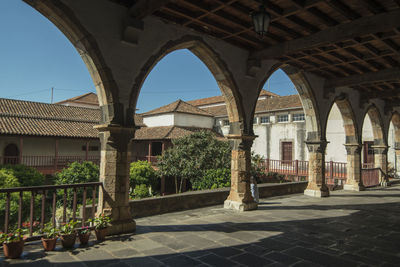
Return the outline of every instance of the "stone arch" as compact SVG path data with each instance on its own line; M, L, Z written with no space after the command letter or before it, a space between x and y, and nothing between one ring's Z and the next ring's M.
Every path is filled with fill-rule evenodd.
M163 45L156 53L152 55L142 67L139 74L136 78L130 94L129 106L131 110L135 110L142 85L149 74L157 63L170 53L180 49L187 49L199 58L207 67L215 79L225 99L225 101L229 118L233 132L239 134L242 127L240 127L243 120L243 111L237 86L234 81L232 74L228 70L227 66L220 57L203 39L192 36L185 36L177 40L172 40Z
M374 139L374 145L387 146L387 138L384 132L383 121L380 113L378 109L375 105L371 105L367 110L365 114L364 115L364 119L368 113L368 115L370 119L372 127L372 131Z
M395 139L394 137L395 144L395 148L399 148L400 146L400 114L397 112L395 112L392 114L391 121L393 125L394 133Z
M263 87L263 86L271 75L278 69L281 68L290 79L295 86L300 98L302 104L306 119L306 123L307 139L309 141L321 140L325 140L325 135L321 126L320 119L320 115L318 111L318 107L316 99L309 82L304 72L295 67L285 64L278 63L273 66L259 85L258 88L258 93L259 95ZM254 117L255 107L252 113L252 118Z
M44 0L40 1L32 0L22 0L40 13L50 21L69 39L80 55L86 65L95 85L99 101L100 106L103 106L118 102L118 89L111 72L107 66L102 55L95 39L82 25L71 10L64 4L60 1Z
M361 135L358 130L357 123L354 112L352 108L351 104L347 98L343 97L338 97L340 98L336 98L331 107L330 110L332 109L333 104L336 104L340 112L343 122L344 129L345 133L345 140L346 144L360 144L361 142Z

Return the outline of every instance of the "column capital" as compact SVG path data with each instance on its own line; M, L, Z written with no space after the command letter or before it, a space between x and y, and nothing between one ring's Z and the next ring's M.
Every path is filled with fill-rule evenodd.
M374 154L387 154L389 147L390 146L384 145L372 145L371 147L373 148L374 152Z
M230 134L226 135L227 139L231 141L233 144L232 150L246 150L250 151L252 145L254 140L257 136L255 135L248 135L242 134L244 135L238 134Z
M116 124L103 124L99 125L95 125L94 128L98 130L100 139L101 140L102 150L110 150L127 151L129 142L133 139L136 129L135 127L124 127L120 125Z
M346 143L348 144L344 144L346 150L348 155L360 154L362 149L362 145L357 143Z
M325 151L326 147L329 142L325 140L318 140L316 141L307 141L305 142L309 151L310 152L314 152L325 153Z

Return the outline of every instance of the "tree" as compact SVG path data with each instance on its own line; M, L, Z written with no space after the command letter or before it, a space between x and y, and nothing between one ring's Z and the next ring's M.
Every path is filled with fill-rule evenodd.
M83 183L94 182L99 182L99 168L96 164L87 161L82 163L74 162L70 164L60 172L55 175L55 185ZM73 190L69 189L67 193L67 197L68 207L72 207L73 195ZM82 203L83 193L83 189L78 187L77 192L77 203ZM63 190L57 190L57 197L59 205L61 205L63 198ZM92 196L92 188L87 188L87 196Z
M183 179L188 179L194 184L197 180L202 178L208 169L230 169L231 157L231 150L229 142L218 140L213 132L207 131L199 131L187 136L176 139L173 142L173 147L165 151L158 162L159 171L162 175L174 177L176 182L178 176L182 179L177 193L182 191Z
M135 192L135 188L144 185L147 189L151 187L150 191L152 191L156 190L159 186L159 178L158 174L154 169L150 163L146 161L138 161L136 162L132 162L130 165L130 187L133 192ZM146 191L149 192L149 190Z

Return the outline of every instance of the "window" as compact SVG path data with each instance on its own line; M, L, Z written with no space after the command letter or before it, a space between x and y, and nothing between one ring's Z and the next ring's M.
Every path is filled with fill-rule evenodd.
M229 120L223 120L223 126L229 126Z
M278 122L288 122L289 120L287 113L286 115L278 115Z
M293 114L293 121L304 121L305 119L304 113L301 113L297 114Z
M253 122L253 124L257 124L257 117L254 117Z
M292 142L282 142L281 145L281 151L282 159L283 163L290 163L292 160Z
M260 118L262 124L263 123L270 123L270 117L268 116L264 116Z

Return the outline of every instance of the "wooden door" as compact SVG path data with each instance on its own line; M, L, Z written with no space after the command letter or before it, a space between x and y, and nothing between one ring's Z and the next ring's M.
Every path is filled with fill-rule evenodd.
M293 160L292 157L292 142L283 142L281 143L282 159L283 163L289 163Z

